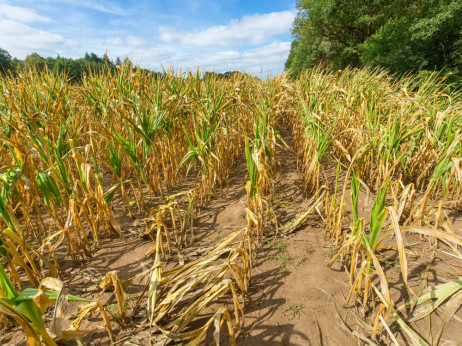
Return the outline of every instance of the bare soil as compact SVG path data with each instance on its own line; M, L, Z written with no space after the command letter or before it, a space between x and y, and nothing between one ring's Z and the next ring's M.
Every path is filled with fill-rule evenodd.
M355 340L345 333L337 312L336 301L341 303L348 292L348 279L344 273L332 270L326 267L331 255L330 243L324 239L324 230L314 225L306 225L290 236L276 239L268 239L259 253L252 283L251 295L257 302L259 308L248 311L247 320L248 335L238 341L240 345L355 345ZM277 205L275 212L279 221L283 224L298 216L302 212L307 200L303 195L304 188L303 177L297 170L295 153L281 144L276 151L280 175L275 189L274 198ZM283 127L281 133L289 148L293 148L292 139L289 131ZM341 315L345 316L345 312L339 310Z

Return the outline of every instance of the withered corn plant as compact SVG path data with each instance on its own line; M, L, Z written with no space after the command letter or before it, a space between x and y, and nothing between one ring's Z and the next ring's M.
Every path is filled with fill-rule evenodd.
M426 287L426 281L420 281L420 285L411 284L409 257L418 258L419 254L407 245L406 239L414 234L420 234L435 252L442 245L449 247L454 257L461 260L459 249L462 238L448 216L448 209L459 209L461 200L461 128L462 100L457 92L451 94L441 78L435 75L422 79L410 76L395 80L388 78L385 72L366 69L361 70L349 69L332 73L319 67L306 71L296 80L291 100L294 107L285 115L293 134L300 167L304 174L307 192L315 196L320 190L322 182L330 185L325 197L323 216L326 234L332 241L336 251L330 262L330 266L339 261L349 275L351 288L344 305L353 303L358 312L356 316L369 326L370 336L384 342L396 341L396 337L389 327L394 323L405 332L407 342L418 344L431 344L440 340L444 327L460 306L460 283L457 279L433 288ZM386 267L392 253L396 253L401 278L406 292L407 303L397 306L390 288L391 283ZM445 311L436 335L425 335L411 323L426 318L439 308ZM362 198L367 206L369 198L374 201L369 214L359 208ZM433 265L430 258L426 270Z
M255 245L251 239L248 230L244 228L231 234L223 241L202 255L200 259L168 269L164 268L162 261L162 233L158 230L156 242L156 256L150 279L148 303L149 321L153 333L158 332L162 333L164 338L180 342L189 341L193 344L198 344L204 340L210 325L214 324L215 330L214 337L216 344L220 344L220 327L225 320L232 345L236 345L236 333L241 333L244 320L244 310L246 302L254 303L248 295L252 266L252 254ZM233 305L232 314L225 308L220 308L204 325L192 330L188 330L188 326L194 318L205 310L219 298L228 295L232 299Z

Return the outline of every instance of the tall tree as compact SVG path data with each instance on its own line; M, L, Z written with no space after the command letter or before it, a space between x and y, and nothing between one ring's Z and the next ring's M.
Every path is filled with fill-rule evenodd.
M393 71L401 71L431 69L439 69L446 67L460 69L462 68L460 61L462 33L462 1L413 1L412 6L408 6L402 10L401 15L390 19L362 45L362 61L367 64L384 66Z
M12 58L10 54L4 49L0 48L0 73L5 73L9 71L11 67L11 62Z
M35 52L30 54L29 54L24 61L24 64L26 68L28 68L35 69L39 71L43 71L47 67L47 63L46 59L39 55L39 54Z
M389 1L381 0L360 0L356 1L342 0L297 0L297 7L299 11L293 25L293 32L294 40L286 68L297 70L324 61L328 62L333 68L343 68L348 65L357 66L361 65L361 45L383 24L385 17L390 10Z
M347 66L360 66L367 65L388 67L393 72L447 67L460 69L462 57L462 1L457 0L297 0L297 7L299 11L293 25L293 40L290 53L286 63L286 69L295 73L306 67L325 61L333 68L343 68Z

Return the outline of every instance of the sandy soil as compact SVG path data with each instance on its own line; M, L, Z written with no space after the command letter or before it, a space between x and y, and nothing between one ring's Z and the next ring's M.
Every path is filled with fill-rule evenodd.
M249 334L238 341L240 345L354 345L355 341L352 337L343 332L343 327L337 313L335 301L342 302L344 297L348 292L348 280L344 273L326 268L332 251L330 245L324 238L324 229L311 225L307 225L288 237L268 241L260 252L254 274L251 296L258 302L258 308L250 311L247 318ZM282 172L275 190L274 198L278 205L275 211L279 221L283 224L294 218L302 211L306 201L303 195L303 176L297 171L295 153L281 145L278 149L276 155L279 165L279 171ZM290 133L283 129L281 133L289 147L293 147ZM340 314L345 315L344 311Z

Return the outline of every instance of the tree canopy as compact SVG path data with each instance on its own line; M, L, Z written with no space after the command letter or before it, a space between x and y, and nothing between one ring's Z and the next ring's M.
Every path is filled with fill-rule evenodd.
M0 73L4 73L10 69L12 57L11 56L7 51L1 48L0 49Z
M363 66L381 66L387 68L392 72L401 72L447 68L462 71L462 1L456 0L297 0L298 14L294 21L292 30L293 40L289 56L285 65L286 69L295 75L302 69L323 62L336 69L342 69L348 66L358 67Z
M122 60L119 56L116 58L115 62L108 57L107 53L102 56L92 53L85 53L84 58L75 59L62 57L58 55L56 58L49 57L45 58L34 52L26 56L24 60L14 58L5 50L0 47L0 74L16 74L20 71L25 70L33 70L39 72L47 71L53 74L65 74L72 82L80 82L84 76L90 73L100 72L107 73L114 69L115 67L123 65L128 65L135 69L139 68L134 66L131 60L127 57ZM238 71L228 71L223 73L207 72L204 73L204 78L210 78L227 79L234 75L243 74ZM161 78L164 73L155 72L147 69L141 69L142 72L148 74L154 74L157 78Z
M10 73L14 74L24 69L33 69L39 72L47 70L54 74L66 74L69 79L73 81L80 81L86 73L102 71L106 73L118 65L127 64L131 64L130 60L122 61L118 57L115 64L106 54L101 57L94 53L86 53L84 58L75 59L62 57L58 55L56 58L50 57L43 57L36 53L31 53L23 60L12 58L10 54L5 50L0 47L0 73Z

